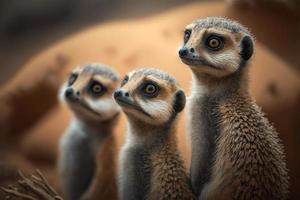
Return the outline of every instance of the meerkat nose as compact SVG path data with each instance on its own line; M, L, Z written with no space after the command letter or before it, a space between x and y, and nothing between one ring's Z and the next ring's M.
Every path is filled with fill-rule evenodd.
M114 92L114 98L116 99L124 97L129 97L129 93L121 90L118 90Z
M179 51L179 55L180 57L184 57L188 55L188 49L186 47L182 47Z
M66 89L65 94L66 97L68 98L72 96L74 92L75 91L71 88L67 88L69 89Z
M116 99L122 96L122 91L120 90L118 90L114 92L114 98Z

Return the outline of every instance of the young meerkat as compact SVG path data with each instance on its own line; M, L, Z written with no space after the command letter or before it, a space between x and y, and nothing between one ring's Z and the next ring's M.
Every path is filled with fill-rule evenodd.
M66 198L71 200L84 199L117 199L117 194L115 168L115 139L113 133L114 126L117 121L120 109L113 99L112 95L115 89L119 87L119 74L112 69L106 66L98 64L88 64L77 68L73 70L68 81L63 85L60 91L60 99L67 104L74 114L74 118L65 132L60 141L60 157L58 166L64 186Z
M128 119L128 130L126 142L121 151L120 160L119 195L121 200L134 200L147 199L151 200L188 199L194 199L184 165L178 150L175 132L175 128L178 114L184 109L185 103L185 95L175 79L164 72L154 69L141 69L128 74L121 84L121 88L114 93L114 97L116 101L121 107Z
M179 55L182 61L190 67L193 75L193 80L191 96L189 100L190 136L192 148L191 179L193 190L202 199L287 199L289 180L285 160L284 150L277 133L266 118L249 93L248 82L248 68L247 63L253 54L254 46L253 38L245 27L233 21L218 17L211 17L196 21L186 27L183 46L179 51Z

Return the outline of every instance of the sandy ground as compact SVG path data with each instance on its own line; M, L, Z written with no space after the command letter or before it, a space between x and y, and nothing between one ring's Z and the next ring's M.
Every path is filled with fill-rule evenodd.
M65 68L61 68L64 80L72 68L79 64L98 62L114 66L122 75L131 70L141 67L155 67L168 72L177 78L187 93L189 93L191 74L188 68L180 62L177 51L182 41L182 35L185 25L196 19L214 15L225 16L238 20L247 25L256 37L256 52L250 67L251 92L257 100L258 104L262 106L277 129L286 147L288 166L290 170L291 182L291 197L295 199L300 198L300 161L298 157L300 137L299 117L300 87L299 69L300 59L298 55L299 49L298 30L294 24L299 22L284 12L276 13L276 17L284 15L286 17L275 23L272 17L263 12L254 13L248 10L240 11L230 8L221 2L210 2L206 3L197 3L176 8L166 12L149 17L100 24L70 36L58 42L48 49L43 51L28 62L9 84L2 88L3 93L17 87L25 87L31 82L36 82L53 66L48 63L55 63L58 56L66 58ZM37 123L24 129L28 137L22 142L21 149L28 157L37 160L55 160L57 155L57 142L67 125L72 115L67 108L54 102L51 109L44 109L47 111L36 120ZM178 136L179 146L188 167L190 163L190 151L189 144L186 139L185 122L185 114L183 114L178 125ZM123 115L116 131L119 146L123 143L126 124ZM258 21L253 15L257 17L269 16ZM54 84L53 88L57 88L59 84ZM30 102L34 104L39 102ZM42 168L43 164L38 166ZM292 47L293 51L289 52ZM266 27L267 23L270 27Z

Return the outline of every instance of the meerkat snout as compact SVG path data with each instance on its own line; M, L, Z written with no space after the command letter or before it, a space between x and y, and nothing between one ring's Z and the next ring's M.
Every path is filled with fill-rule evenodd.
M187 48L186 47L182 47L179 51L179 56L182 58L188 55L188 53L189 53Z
M129 97L129 93L121 90L119 89L115 91L114 94L114 98L117 99L128 98Z
M189 57L195 58L195 55L192 54L195 52L195 49L193 48L182 47L179 51L179 57L183 59L185 58L186 59Z
M65 91L65 97L67 101L79 101L80 97L80 93L79 91L75 93L73 89L74 88L67 88Z
M67 90L66 88L65 94L66 98L70 98L74 93L74 90L72 88L68 88Z

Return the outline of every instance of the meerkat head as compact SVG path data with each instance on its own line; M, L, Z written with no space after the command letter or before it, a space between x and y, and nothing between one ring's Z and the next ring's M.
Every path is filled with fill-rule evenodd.
M166 73L156 69L139 69L141 70L134 71L125 76L124 80L121 84L121 88L115 91L114 96L116 102L120 105L122 109L129 118L133 117L148 124L154 125L158 125L163 124L169 121L175 117L178 113L182 111L185 106L185 95L175 79Z
M80 66L74 69L71 74L67 82L63 84L63 85L60 91L60 99L65 102L75 114L77 116L86 120L101 121L109 119L116 115L120 111L119 106L115 102L112 97L113 92L119 87L119 76L117 72L110 68L106 66L98 64L87 64L89 65Z
M184 35L184 42L182 47L179 51L179 55L182 61L189 66L195 72L205 73L215 77L221 77L229 75L243 68L246 63L252 56L254 47L253 39L247 29L238 23L221 17L209 17L205 19L198 20L187 26Z

